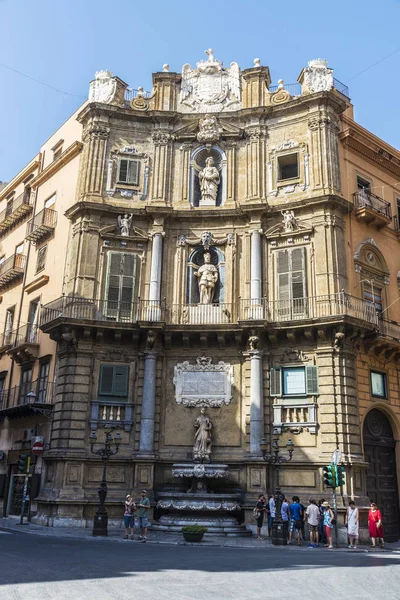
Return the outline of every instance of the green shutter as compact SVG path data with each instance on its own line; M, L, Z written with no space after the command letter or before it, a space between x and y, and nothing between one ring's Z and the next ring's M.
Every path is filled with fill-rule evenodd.
M306 366L306 387L307 395L316 395L319 393L318 388L318 366Z
M128 182L128 160L124 159L121 159L119 165L119 170L118 181L124 183Z
M108 255L106 285L106 303L105 310L106 316L121 321L125 321L129 322L131 319L136 285L138 258L137 254L116 252L110 252Z
M114 367L114 387L113 394L114 396L127 397L128 395L128 385L129 367L125 365L119 365Z
M270 396L282 396L282 379L281 368L271 368L269 374L270 372Z
M99 395L107 395L109 396L113 394L114 367L111 365L101 365L100 376L99 391Z
M140 162L141 161L135 160L131 160L129 161L128 170L128 181L130 184L137 185L139 184Z

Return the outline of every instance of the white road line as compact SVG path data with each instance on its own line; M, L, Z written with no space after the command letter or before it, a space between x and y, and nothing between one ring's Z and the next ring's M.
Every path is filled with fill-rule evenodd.
M1 531L0 529L0 534L12 535L12 532Z

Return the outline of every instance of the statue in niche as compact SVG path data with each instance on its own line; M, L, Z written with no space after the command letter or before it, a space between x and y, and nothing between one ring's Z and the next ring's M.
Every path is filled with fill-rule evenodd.
M199 175L201 196L201 201L206 205L216 205L218 191L218 187L220 183L220 178L218 170L215 166L213 157L208 157L206 160L204 169L200 171Z
M297 224L295 216L293 211L285 210L287 211L281 211L281 213L283 217L283 227L285 232L292 232L297 226Z
M199 285L200 304L204 304L208 305L212 304L215 288L219 275L217 267L211 263L211 254L208 252L204 252L204 263L198 270L194 272L194 275L199 278L198 287Z
M194 422L194 426L196 430L194 438L193 455L193 460L196 462L210 462L211 456L212 441L211 438L212 423L208 416L206 416L204 407L202 408L199 415Z
M120 214L118 217L118 224L121 236L129 236L132 220L132 215L124 214L126 215L121 216Z
M259 345L260 339L255 330L250 330L250 335L248 339L249 351L254 351L259 349Z

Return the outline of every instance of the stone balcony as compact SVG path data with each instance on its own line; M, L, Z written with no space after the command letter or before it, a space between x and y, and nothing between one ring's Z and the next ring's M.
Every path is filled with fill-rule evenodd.
M367 189L363 189L353 193L353 198L355 210L355 215L357 219L366 223L374 225L379 229L390 224L392 220L390 203L387 202Z

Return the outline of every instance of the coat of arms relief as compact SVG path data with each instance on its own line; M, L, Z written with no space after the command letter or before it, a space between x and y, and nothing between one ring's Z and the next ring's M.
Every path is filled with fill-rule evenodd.
M241 92L240 69L237 63L232 62L229 68L225 69L220 60L214 58L214 54L212 48L205 51L209 59L198 62L194 70L189 64L185 64L182 69L182 79L178 110L184 112L206 113L238 110L241 106Z

